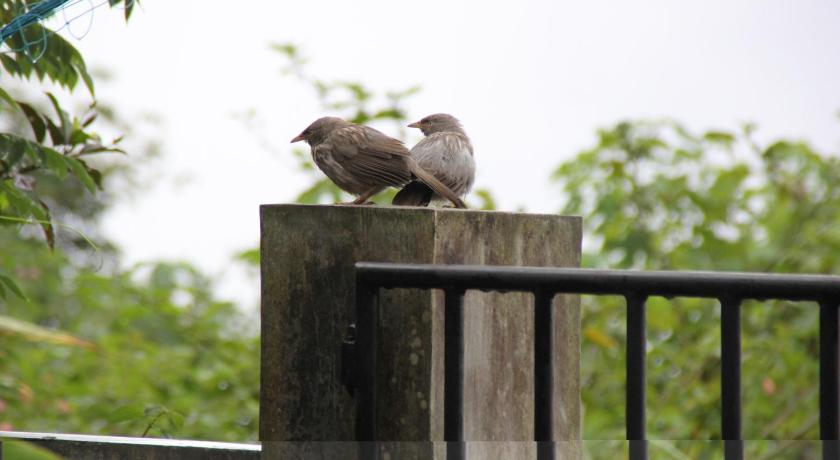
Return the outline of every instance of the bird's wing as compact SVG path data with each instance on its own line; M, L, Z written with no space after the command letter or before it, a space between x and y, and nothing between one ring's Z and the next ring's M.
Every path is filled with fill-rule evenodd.
M331 133L328 140L332 147L334 158L347 172L352 174L360 181L372 185L386 185L399 186L405 184L410 178L410 173L405 159L411 155L401 142L385 135L375 129L363 126L354 125L338 129Z

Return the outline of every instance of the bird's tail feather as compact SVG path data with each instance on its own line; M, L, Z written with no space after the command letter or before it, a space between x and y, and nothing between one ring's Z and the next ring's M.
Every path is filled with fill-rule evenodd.
M450 189L431 174L420 167L413 158L408 158L408 163L410 171L422 182L429 186L434 192L452 202L456 208L467 208L466 204Z
M392 201L392 205L403 206L428 206L433 197L434 193L430 187L423 183L418 181L411 181L402 189L397 193Z

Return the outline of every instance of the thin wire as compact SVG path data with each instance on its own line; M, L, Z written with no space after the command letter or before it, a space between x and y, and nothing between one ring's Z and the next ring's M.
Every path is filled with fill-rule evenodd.
M17 32L34 23L39 22L51 14L57 8L69 0L45 0L32 5L23 5L29 10L18 15L7 25L0 31L0 40L4 40Z
M70 23L76 20L79 16L73 17L75 18L68 19L67 14L67 10L71 5L61 9L64 20L68 33L72 36L77 40L83 39L90 31L92 27L93 23L94 15L93 13L94 5L92 0L86 0L89 6L89 8L86 13L90 12L86 30L82 34L78 35L73 31L72 27L70 27Z
M21 37L24 44L23 49L24 52L33 64L39 60L43 55L46 51L48 38L47 35L47 28L41 28L42 34L40 39L30 42L27 39L24 34L21 33ZM32 56L32 48L38 44L42 44L38 50L38 56Z
M78 40L82 39L91 31L94 20L94 10L111 2L107 0L96 3L92 0L43 0L26 7L28 11L21 13L0 30L0 38L3 42L0 46L6 46L8 50L0 50L0 54L15 53L23 52L34 65L45 54L48 44L48 33L57 33L67 28L69 34ZM36 40L31 40L23 33L24 29L35 23L39 23L52 18L60 10L64 16L63 21L59 26L53 29L42 27L42 36ZM91 15L87 28L83 33L78 35L69 27L71 23L87 15ZM72 17L67 18L67 9L81 3L88 3L88 8ZM4 41L18 32L23 44L21 48L12 48ZM111 5L112 8L125 10L134 6L135 0L126 0L123 5ZM37 49L37 54L32 53L32 49Z

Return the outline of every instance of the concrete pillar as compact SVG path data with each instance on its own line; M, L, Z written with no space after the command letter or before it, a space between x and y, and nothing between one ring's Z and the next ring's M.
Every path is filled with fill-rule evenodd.
M446 209L404 208L365 206L262 205L261 210L262 339L260 431L264 458L355 458L353 439L354 401L340 384L340 344L348 324L353 320L354 283L353 264L358 261L575 267L580 266L581 220L575 217ZM468 291L465 302L465 432L469 441L511 441L469 443L468 458L535 458L533 438L533 314L531 294L497 294ZM444 458L442 443L430 443L443 439L443 297L438 291L396 290L382 292L379 381L380 435L385 441L386 458ZM579 458L581 431L579 379L580 312L577 295L556 297L555 427L559 458Z

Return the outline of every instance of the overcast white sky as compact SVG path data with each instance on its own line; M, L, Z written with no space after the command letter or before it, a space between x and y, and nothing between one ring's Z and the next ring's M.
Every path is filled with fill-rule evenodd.
M122 203L107 216L106 231L124 248L128 263L152 259L184 259L195 263L211 274L232 279L221 289L224 296L256 300L257 284L229 268L232 252L258 244L258 205L289 201L308 182L296 172L287 141L322 113L309 89L279 74L281 59L267 47L272 42L297 42L311 59L311 72L325 79L356 79L380 90L422 85L423 90L408 107L413 118L436 112L449 112L461 118L476 147L477 186L493 189L503 209L556 210L560 203L558 192L548 184L548 173L562 160L594 142L594 129L627 118L672 116L695 129L732 128L745 121L757 122L761 138L791 137L808 139L822 149L836 152L840 141L840 2L827 0L587 1L536 1L504 2L436 0L409 2L382 0L277 2L251 1L144 0L127 27L117 12L97 9L91 32L78 45L91 66L109 69L116 79L97 88L99 97L130 118L150 111L162 116L163 172L138 198ZM254 109L261 136L274 146L267 150L235 116Z

